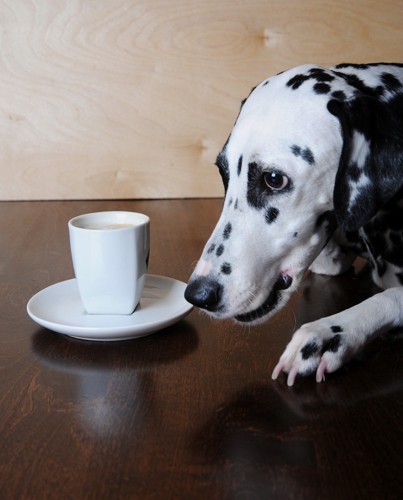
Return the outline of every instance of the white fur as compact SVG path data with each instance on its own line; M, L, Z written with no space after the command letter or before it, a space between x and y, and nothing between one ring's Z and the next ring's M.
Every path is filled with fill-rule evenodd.
M308 268L320 273L337 274L349 268L356 256L352 251L341 251L337 232L321 252L328 239L325 224L318 228L317 223L320 214L333 209L333 193L336 174L343 148L343 139L339 120L327 110L328 96L313 94L313 83L304 83L296 90L291 90L287 84L294 75L307 74L313 65L298 67L266 80L256 87L244 104L227 144L222 153L229 167L229 181L223 212L190 280L195 284L200 277L220 281L220 307L208 313L217 318L232 318L258 309L270 295L280 277L288 276L292 278L292 286L281 292L278 303L258 320L266 320L285 304ZM397 286L396 269L389 265L382 279L374 273L377 284L384 287L393 287L343 312L302 326L294 335L273 372L274 380L283 371L288 373L288 384L292 386L297 375L315 372L317 381L325 380L325 373L335 371L364 345L381 332L403 323L403 288ZM267 205L272 205L279 211L274 223L267 223L264 218L264 208L251 205L248 201L248 170L253 163L257 164L265 171L277 170L286 175L292 184L292 191L272 195L268 194ZM363 168L370 151L368 142L362 134L354 132L352 156L359 170ZM371 182L363 170L357 182L351 183L350 210L354 210L360 189ZM332 81L332 91L342 91L349 99L356 91L342 78ZM314 165L292 151L293 145L311 150L314 155ZM321 350L325 343L337 337L339 328L342 341L337 350ZM368 78L374 86L383 70L381 66L368 73ZM302 354L313 343L318 346L318 353L303 359ZM232 272L224 276L220 270L223 263L230 263ZM229 223L232 227L231 236L222 236ZM210 250L221 245L224 250L219 254ZM356 69L355 73L364 78L366 70ZM390 72L401 78L401 71L391 68ZM238 172L239 159L242 155L242 171Z

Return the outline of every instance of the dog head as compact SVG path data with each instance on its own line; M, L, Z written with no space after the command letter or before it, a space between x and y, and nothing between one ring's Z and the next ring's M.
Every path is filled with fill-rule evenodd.
M365 136L354 136L354 126L344 103L356 98L357 92L346 79L332 71L307 64L282 73L266 80L256 87L244 102L232 132L216 162L223 180L225 191L224 207L220 218L190 279L185 295L187 300L218 318L234 318L241 322L258 322L269 317L287 302L290 295L297 287L304 273L323 248L337 225L335 211L339 218L345 218L350 229L370 215L371 210L358 220L351 220L350 208L357 193L346 185L347 173L338 175L336 190L340 204L333 201L337 172L348 169L348 165L362 160L368 145ZM352 146L352 140L362 143L356 147Z

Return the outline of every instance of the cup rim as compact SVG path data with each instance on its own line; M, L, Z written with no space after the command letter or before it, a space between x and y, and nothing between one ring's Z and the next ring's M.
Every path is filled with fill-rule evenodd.
M150 221L150 217L144 213L138 212L127 211L113 210L106 211L92 212L78 215L72 218L68 222L68 226L75 229L79 230L90 231L123 231L132 229L132 227L137 227L147 225ZM114 215L118 215L118 216L122 218L122 222L125 223L124 219L125 217L136 216L137 220L135 226L118 228L95 228L83 227L77 224L80 219L91 218L92 222L95 223L96 219L104 221L106 217ZM130 222L127 218L125 222ZM116 223L116 219L112 222Z

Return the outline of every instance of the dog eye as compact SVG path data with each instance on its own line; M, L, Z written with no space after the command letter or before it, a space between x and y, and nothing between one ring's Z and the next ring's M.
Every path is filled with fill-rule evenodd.
M288 184L289 183L289 179L283 174L277 171L269 171L271 172L266 172L263 174L263 178L266 186L272 190L277 191L284 189Z

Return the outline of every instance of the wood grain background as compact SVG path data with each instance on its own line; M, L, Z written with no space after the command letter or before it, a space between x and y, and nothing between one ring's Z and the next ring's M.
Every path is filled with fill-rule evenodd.
M240 102L255 84L271 74L291 66L308 62L331 65L341 62L403 61L403 0L397 0L184 0L0 0L0 199L160 198L221 196L222 186L213 163L237 116Z

